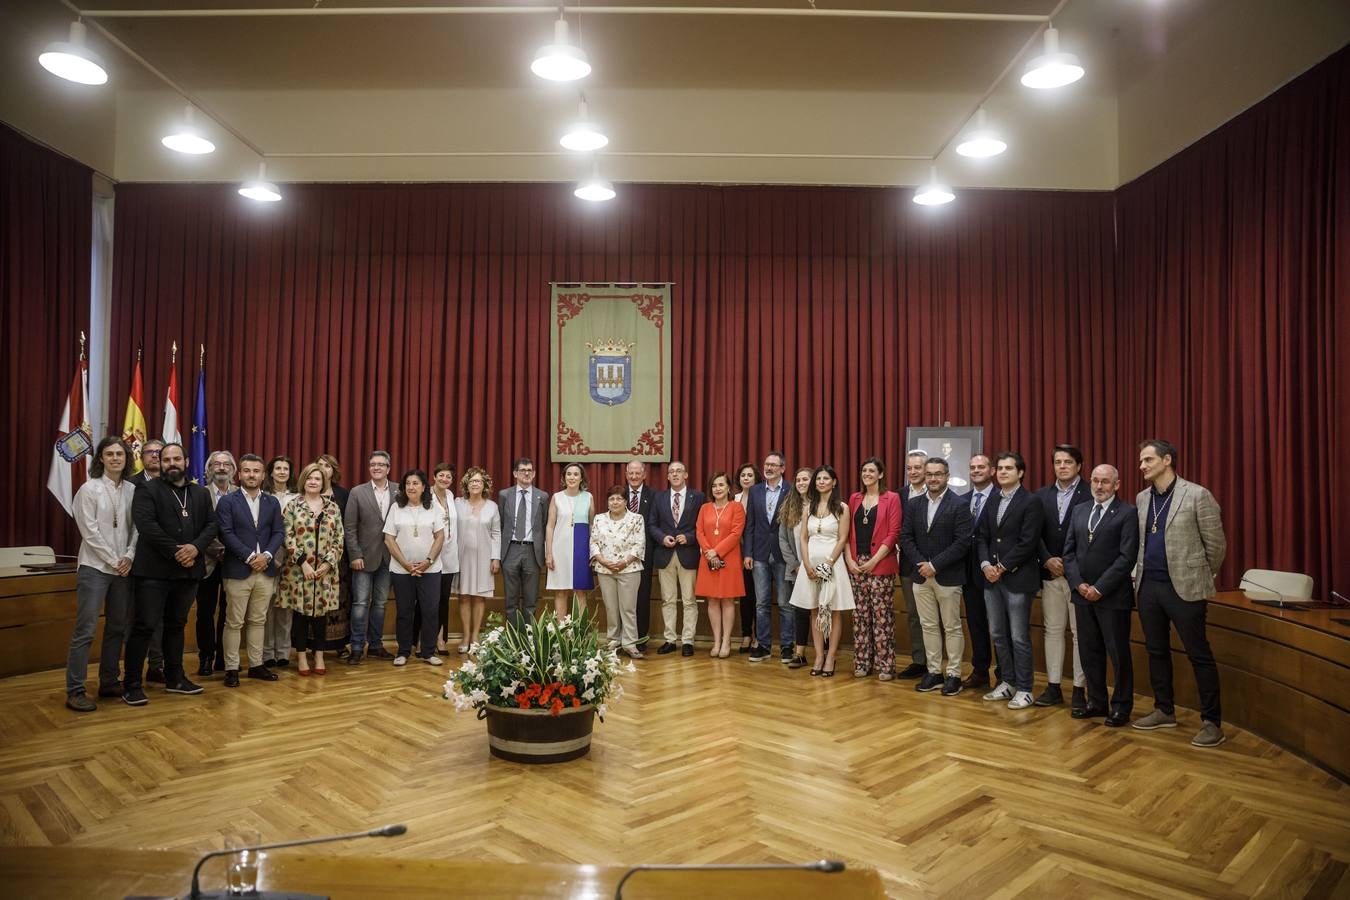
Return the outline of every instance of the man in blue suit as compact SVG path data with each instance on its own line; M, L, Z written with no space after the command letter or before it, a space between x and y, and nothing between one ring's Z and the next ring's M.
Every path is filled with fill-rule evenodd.
M786 463L784 453L774 450L765 457L762 469L764 480L750 487L746 501L746 525L742 540L742 550L745 569L752 570L756 594L756 639L758 646L750 653L750 662L759 662L771 657L771 614L774 592L777 591L779 610L781 661L785 665L792 661L794 644L794 617L789 603L790 595L787 585L786 568L778 542L778 512L791 487L782 479Z
M668 490L657 494L652 504L648 521L648 539L653 548L652 565L660 580L664 633L664 642L657 652L664 655L680 648L683 656L692 656L698 616L695 594L695 581L699 557L696 529L699 513L705 499L702 493L687 486L687 469L683 462L674 459L667 467ZM677 632L677 612L682 602L684 619L682 632ZM681 641L682 647L677 647L676 640Z
M248 626L247 645L250 663L248 678L275 682L279 676L263 665L262 651L267 609L275 594L277 573L273 560L283 542L283 526L280 504L274 496L261 490L265 466L264 459L254 454L246 454L240 458L239 475L242 489L223 495L217 503L216 514L225 551L222 563L222 579L227 600L225 623L222 636L225 661L225 687L234 688L240 685L240 631L246 621Z

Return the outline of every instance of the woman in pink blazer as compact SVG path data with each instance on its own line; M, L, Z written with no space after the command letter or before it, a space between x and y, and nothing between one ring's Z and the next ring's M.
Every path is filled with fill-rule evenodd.
M861 491L851 494L848 505L852 521L845 555L856 605L853 622L853 636L855 655L855 677L863 678L876 671L881 681L890 681L895 675L893 602L894 578L898 570L898 537L901 525L902 507L899 496L886 488L884 463L875 456L865 460L860 469Z

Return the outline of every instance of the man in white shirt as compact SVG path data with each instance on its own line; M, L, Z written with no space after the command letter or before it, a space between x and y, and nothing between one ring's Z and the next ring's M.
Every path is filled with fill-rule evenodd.
M246 620L248 625L247 651L250 659L248 678L274 682L279 677L262 663L263 639L267 613L275 592L277 572L272 560L282 547L283 529L280 505L274 496L261 490L264 474L264 461L258 455L246 454L240 460L241 490L223 496L216 506L216 514L226 554L221 567L227 607L223 638L225 665L225 687L239 687L241 632Z
M135 487L122 479L132 451L120 437L108 436L99 442L89 468L90 479L78 490L73 500L74 517L82 538L78 555L76 625L70 641L67 665L67 707L78 712L96 711L98 705L86 695L85 682L90 651L100 612L104 612L105 622L100 654L98 696L120 697L123 689L118 670L132 605L131 572L137 535L132 516L132 503Z
M972 539L963 591L968 623L968 643L971 648L972 672L963 683L962 687L987 692L993 685L989 671L993 660L984 595L986 580L980 569L975 543ZM964 498L969 503L973 533L978 533L980 521L994 493L993 467L988 455L976 454L969 460L969 471L972 490ZM995 678L1001 681L1001 670L996 669Z
M527 457L519 457L513 464L514 485L499 492L498 504L501 521L501 567L504 589L504 612L507 619L520 622L533 615L539 593L539 576L545 565L544 545L546 513L549 500L548 495L533 485L536 472L533 461Z
M658 650L659 655L681 650L683 656L692 656L698 613L694 590L699 556L696 534L697 519L705 498L702 493L687 487L687 468L683 462L674 459L667 467L668 490L657 495L647 527L648 544L655 546L653 565L659 574L665 641ZM682 604L684 617L682 632L677 630L677 614Z
M902 593L906 604L906 614L911 650L911 664L896 674L903 679L919 679L928 673L928 668L921 621L914 593L914 579L916 562L902 555L900 565ZM923 450L912 450L906 455L905 466L906 486L900 490L902 507L907 510L911 500L925 496L927 492L925 476L925 466L928 456Z
M385 613L391 578L389 555L384 539L385 521L395 500L396 487L388 480L393 460L386 450L373 450L368 458L368 481L354 487L350 492L344 516L344 540L352 578L352 601L350 631L350 652L346 661L349 666L359 664L364 651L372 658L394 659L384 646Z

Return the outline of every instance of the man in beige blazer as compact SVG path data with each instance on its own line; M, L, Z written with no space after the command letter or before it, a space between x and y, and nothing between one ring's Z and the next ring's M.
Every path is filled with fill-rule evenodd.
M1140 445L1140 471L1151 486L1138 494L1136 500L1140 536L1136 572L1136 585L1139 614L1149 658L1155 708L1150 714L1133 722L1133 727L1144 730L1176 727L1170 642L1170 630L1174 626L1193 668L1200 701L1202 727L1191 743L1199 747L1216 747L1226 740L1221 727L1220 688L1217 668L1206 634L1207 601L1216 594L1214 578L1225 558L1226 544L1219 506L1208 489L1176 476L1177 448L1168 441L1151 438Z

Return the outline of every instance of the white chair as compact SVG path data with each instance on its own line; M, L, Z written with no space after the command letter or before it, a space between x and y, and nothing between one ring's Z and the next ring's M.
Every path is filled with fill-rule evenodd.
M23 565L40 564L51 564L55 562L55 556L53 548L48 546L29 546L25 547L10 547L0 548L0 568L16 568Z
M1305 574L1263 569L1249 569L1243 575L1239 586L1243 588L1245 596L1253 600L1274 600L1288 602L1307 602L1311 600L1314 586L1313 578Z

